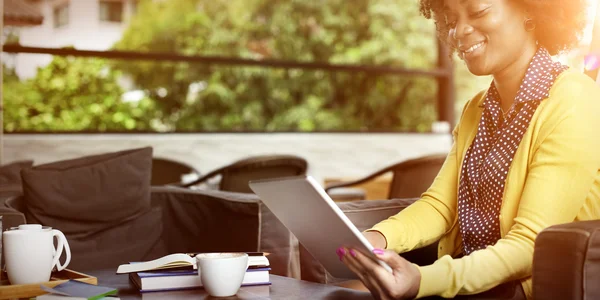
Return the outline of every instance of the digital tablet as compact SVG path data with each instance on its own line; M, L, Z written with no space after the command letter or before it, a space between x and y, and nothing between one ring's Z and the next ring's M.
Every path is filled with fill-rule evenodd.
M301 176L297 177L291 177L250 181L249 186L262 201L284 225L296 236L298 240L325 268L331 275L338 278L357 279L358 277L344 264L339 259L335 251L342 246L360 250L380 263L386 269L391 272L391 268L381 261L372 253L373 247L362 234L351 222L324 190L311 176Z

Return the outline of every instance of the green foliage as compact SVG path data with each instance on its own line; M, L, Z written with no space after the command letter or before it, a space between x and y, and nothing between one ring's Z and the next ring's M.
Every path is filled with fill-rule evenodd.
M436 117L437 84L433 78L315 70L287 69L145 61L55 58L50 65L40 69L35 78L21 82L8 69L4 77L5 131L115 131L138 130L145 131L398 131L428 131ZM389 66L422 69L435 69L437 51L433 23L419 15L417 0L329 0L317 1L295 0L171 0L167 1L141 0L135 15L114 49L241 58L260 60L266 59L341 64ZM457 110L479 90L489 85L489 79L474 80L460 61L457 65ZM122 100L122 73L147 95L139 102L125 104Z
M21 83L12 70L6 68L4 74L5 128L6 132L21 131L102 131L148 130L150 122L153 118L154 108L153 101L145 99L133 105L121 101L122 90L117 81L119 74L109 69L104 61L97 59L79 59L56 57L48 66L39 69L35 78Z
M190 55L201 55L347 64L376 65L428 69L434 68L437 54L433 24L419 15L417 3L412 0L357 0L350 3L346 0L311 1L297 0L276 1L268 0L180 0L176 1L142 1L136 15L115 48L121 50L173 52ZM390 75L376 76L363 73L329 72L320 70L272 69L253 67L230 67L195 64L118 61L113 65L130 76L138 87L144 90L155 100L163 117L161 121L170 130L210 131L215 130L301 131L328 130L394 130L427 131L435 117L436 82L429 78ZM195 84L204 88L191 94L189 86Z

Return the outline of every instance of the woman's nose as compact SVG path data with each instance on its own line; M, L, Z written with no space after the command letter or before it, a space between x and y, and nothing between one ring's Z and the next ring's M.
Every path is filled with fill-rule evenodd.
M453 38L457 41L472 33L473 33L474 29L471 25L465 22L458 22L453 32Z

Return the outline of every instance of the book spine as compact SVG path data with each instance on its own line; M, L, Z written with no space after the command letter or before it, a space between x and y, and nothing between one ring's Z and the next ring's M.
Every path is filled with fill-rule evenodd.
M175 291L194 290L203 289L203 287L201 286L196 286L194 287L177 288L165 289L152 289L140 290L141 293L166 292L171 291ZM244 284L240 285L243 287L258 286L262 286L271 285L273 284L270 282L266 282L264 283L260 283Z

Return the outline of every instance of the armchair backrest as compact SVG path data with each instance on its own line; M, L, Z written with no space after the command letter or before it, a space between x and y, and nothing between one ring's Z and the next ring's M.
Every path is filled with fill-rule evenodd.
M203 176L199 179L184 186L189 187L201 183L213 177L220 175L221 179L219 185L219 190L242 193L253 193L248 184L249 180L305 175L307 170L308 164L306 160L300 157L291 155L264 155L260 156L255 156L243 159L226 166L213 171Z
M151 184L154 186L166 185L171 184L176 184L181 182L181 176L186 174L195 173L200 174L194 167L185 163L164 158L153 157L152 162L152 171Z
M226 192L211 190L194 190L172 187L152 187L152 206L162 211L163 230L162 238L166 245L168 253L211 252L246 252L250 251L267 252L271 254L268 256L272 269L270 273L283 276L294 276L298 271L293 269L298 267L294 265L292 238L289 231L254 194Z
M392 178L389 184L387 199L394 199L417 198L429 188L438 174L447 157L447 154L434 154L412 159L405 160L394 164L379 170L363 178L348 182L337 183L332 185L327 186L326 191L329 193L338 188L354 186L364 184L381 176L392 173ZM377 196L382 198L386 196Z
M413 198L418 197L430 187L446 159L447 155L445 154L437 154L422 157L401 162L393 166L389 167L393 173L392 181L390 187L388 199L403 198Z
M532 272L533 288L533 299L571 299L575 300L600 299L600 251L600 220L574 222L552 226L541 231L536 238L535 243Z

